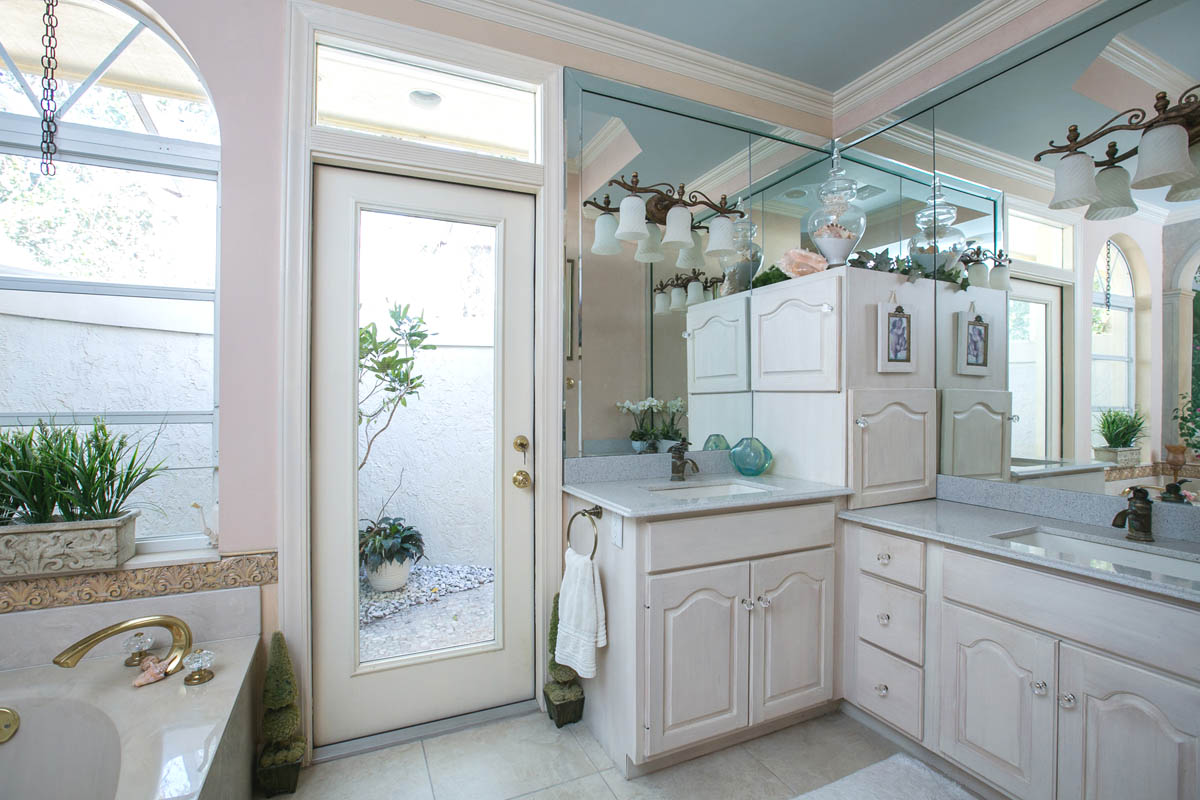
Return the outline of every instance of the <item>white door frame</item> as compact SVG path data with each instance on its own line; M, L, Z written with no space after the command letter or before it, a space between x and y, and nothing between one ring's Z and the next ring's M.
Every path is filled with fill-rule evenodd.
M308 741L304 761L310 760L312 741L312 669L309 470L310 356L312 173L316 163L532 193L536 203L534 404L535 522L535 687L543 684L546 666L545 642L550 600L557 589L561 562L561 447L563 202L565 193L562 67L410 26L300 0L289 0L284 252L281 325L282 346L282 530L279 545L279 623L289 643L298 678L303 729ZM315 126L315 42L336 42L366 52L399 54L407 60L452 66L456 70L481 73L535 89L538 96L538 163L532 164Z

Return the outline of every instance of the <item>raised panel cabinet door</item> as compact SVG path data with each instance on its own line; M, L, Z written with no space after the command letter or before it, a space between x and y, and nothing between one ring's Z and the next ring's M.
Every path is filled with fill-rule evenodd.
M939 747L943 754L1022 800L1051 800L1054 794L1054 749L1056 640L998 619L943 603L942 609Z
M756 607L751 616L750 671L750 723L754 724L820 704L832 698L833 646L834 558L831 548L751 561L751 595Z
M801 278L777 284L767 289L754 291L750 304L751 368L752 389L765 391L839 391L840 384L840 276L831 274Z
M1011 418L1012 396L1010 392L946 389L941 391L941 447L940 470L943 474L993 480L1009 480L1011 469Z
M745 391L749 389L749 339L747 327L748 298L744 296L732 296L696 305L688 309L686 334L687 346L688 392L693 393Z
M850 499L851 508L867 507L930 498L935 495L936 471L936 389L905 389L901 390L851 390L850 459L851 488L856 492Z
M1064 800L1198 800L1200 791L1200 687L1065 644L1061 646L1059 682L1058 797Z
M745 561L667 574L648 578L646 703L647 719L646 756L661 753L747 726L748 722L748 660L750 617L754 607L749 595L749 564Z

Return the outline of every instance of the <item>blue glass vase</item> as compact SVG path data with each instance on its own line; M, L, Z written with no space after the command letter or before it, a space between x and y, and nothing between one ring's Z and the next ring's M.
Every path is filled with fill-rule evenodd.
M730 459L737 471L743 475L750 476L760 475L769 468L773 460L773 456L771 452L761 441L754 437L747 437L740 440L730 451Z
M731 450L730 445L724 435L719 433L713 433L707 437L703 446L703 450L707 451L714 450Z

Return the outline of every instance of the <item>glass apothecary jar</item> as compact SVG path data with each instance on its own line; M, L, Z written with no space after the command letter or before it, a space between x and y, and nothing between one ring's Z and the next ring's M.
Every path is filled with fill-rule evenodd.
M829 267L844 265L857 246L865 231L866 215L853 201L857 195L858 187L857 180L847 177L840 161L840 155L835 148L829 177L819 188L819 198L822 205L809 216L807 227L811 240L826 259Z
M940 180L935 178L925 206L915 214L915 219L918 231L909 241L909 255L915 263L928 273L932 274L937 270L946 268L956 262L966 248L966 238L962 231L953 226L957 216L957 208L948 202L942 192Z

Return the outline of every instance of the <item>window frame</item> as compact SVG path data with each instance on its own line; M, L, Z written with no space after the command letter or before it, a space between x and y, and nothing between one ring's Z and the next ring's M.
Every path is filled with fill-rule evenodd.
M1096 353L1094 347L1090 347L1090 358L1093 365L1097 362L1124 362L1127 366L1126 394L1127 406L1096 406L1088 399L1093 413L1100 412L1111 409L1119 409L1132 413L1136 407L1136 298L1132 296L1120 295L1110 293L1108 307L1128 313L1126 356L1118 356ZM1110 246L1118 252L1132 288L1133 282L1132 270L1124 253L1114 241L1106 240L1106 246ZM1091 309L1105 308L1105 294L1093 288Z
M221 147L217 145L62 121L57 123L55 160L83 165L210 180L216 184L214 287L210 289L85 281L65 279L0 276L0 290L7 290L201 301L212 302L213 317L212 409L108 412L73 409L69 414L55 414L55 424L89 424L96 416L115 424L211 424L213 497L219 503L220 311L220 247ZM0 153L36 159L41 157L41 117L0 111ZM194 73L211 101L211 95L199 69L177 42L142 14L122 4L108 3L135 21L134 28L72 95L71 101L83 95L134 36L147 30L165 41ZM136 537L137 554L209 548L211 543L204 531L185 524L178 533ZM27 426L45 418L45 412L0 411L0 426ZM27 94L28 86L0 42L0 58Z

